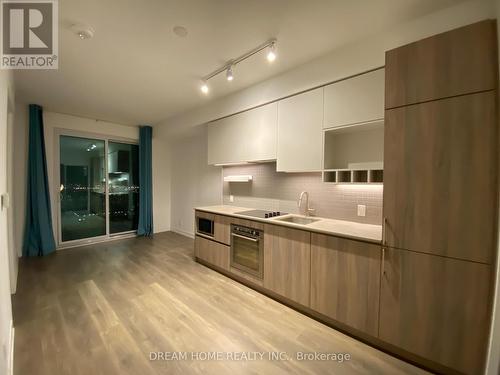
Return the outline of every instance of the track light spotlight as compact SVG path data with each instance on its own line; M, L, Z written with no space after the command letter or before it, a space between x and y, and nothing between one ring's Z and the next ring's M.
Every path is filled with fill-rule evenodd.
M201 85L200 89L204 94L208 94L209 90L209 88L206 81L203 81Z
M269 46L269 50L267 55L267 59L269 62L273 62L276 58L276 49L275 42L274 42Z
M226 73L226 77L228 81L232 81L234 78L232 66L229 66L227 69Z

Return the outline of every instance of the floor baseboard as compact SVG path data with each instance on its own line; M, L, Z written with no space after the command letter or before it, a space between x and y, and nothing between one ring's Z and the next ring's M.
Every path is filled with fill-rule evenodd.
M172 228L171 231L178 234L194 239L194 235L195 234L191 233L181 230Z

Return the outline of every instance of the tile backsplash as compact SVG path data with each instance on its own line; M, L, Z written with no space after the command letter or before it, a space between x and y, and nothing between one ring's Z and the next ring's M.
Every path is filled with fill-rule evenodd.
M323 183L321 173L288 173L276 172L276 163L262 163L256 164L223 167L223 176L238 175L253 175L253 181L248 183L223 182L223 204L293 213L299 213L297 202L301 191L308 191L310 207L316 209L315 216L373 224L382 224L382 201L383 189L382 185L339 185ZM366 205L366 217L357 216L357 204ZM230 195L234 196L234 201L230 203Z

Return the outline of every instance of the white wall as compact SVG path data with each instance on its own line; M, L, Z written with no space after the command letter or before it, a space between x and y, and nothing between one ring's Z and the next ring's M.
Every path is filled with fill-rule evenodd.
M156 135L156 128L153 131L153 153L152 157L153 171L153 216L154 232L157 233L167 231L169 231L171 227L170 217L171 209L171 188L170 152L167 142Z
M222 168L207 165L207 139L206 128L204 127L199 129L195 134L176 142L172 146L171 150L172 154L171 177L171 218L172 230L190 236L194 236L194 207L201 206L222 204Z
M7 189L10 199L12 199L14 192L13 170L14 164L14 144L13 140L15 123L14 118L15 108L14 97L13 93L9 99L7 126ZM11 293L15 295L17 287L18 265L18 254L16 248L15 237L14 218L16 214L12 202L7 210L8 232L9 264Z
M105 136L138 140L140 128L53 112L44 111L44 130L47 161L47 168L51 197L53 224L55 233L57 229L57 206L58 186L56 168L56 130L61 129L98 134ZM28 134L28 105L23 103L16 106L16 128L14 134L15 143L14 188L15 194L13 198L16 213L14 231L17 250L21 256L24 230L26 189L27 146ZM165 141L156 137L154 131L153 136L153 194L154 232L169 230L170 226L170 214L169 202L170 198L168 173L168 169L163 168L164 160L168 160L168 152Z
M8 374L11 365L12 325L11 292L10 272L9 267L10 263L8 243L8 219L7 210L1 208L0 213L0 374ZM12 72L8 71L0 71L0 194L6 193L8 189L7 176L7 158L8 116L9 96L13 96L13 90ZM13 259L17 262L17 257Z
M14 123L15 123L13 135L14 140L13 157L14 162L12 178L14 187L13 194L11 198L11 203L14 209L14 223L13 227L14 237L14 245L19 256L22 256L22 250L24 231L24 226L26 207L26 178L28 131L28 112L27 105L16 102L16 106Z
M156 126L168 128L167 136L171 137L190 131L192 127L203 124L209 121L308 89L334 81L378 67L384 66L385 60L385 51L429 36L484 19L496 17L493 1L489 0L472 0L454 6L399 26L389 31L358 42L341 47L322 57L277 76L236 93L215 101L210 102L206 105L165 120Z

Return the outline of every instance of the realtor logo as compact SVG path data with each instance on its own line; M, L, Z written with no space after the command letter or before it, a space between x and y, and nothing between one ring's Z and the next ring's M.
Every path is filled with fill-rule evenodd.
M0 0L1 5L0 18L2 22L1 34L0 69L58 69L58 5L57 0Z

